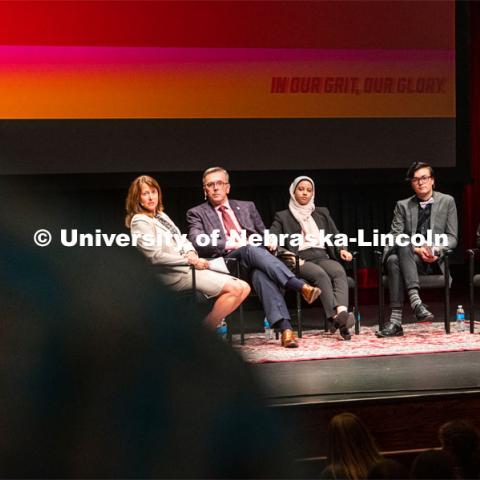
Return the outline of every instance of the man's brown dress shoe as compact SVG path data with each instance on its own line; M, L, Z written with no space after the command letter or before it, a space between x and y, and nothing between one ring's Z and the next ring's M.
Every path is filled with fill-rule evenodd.
M321 293L321 289L317 287L314 287L306 283L305 283L302 288L301 290L301 294L305 301L309 304L313 303L320 295Z
M295 338L294 333L291 329L287 329L282 332L281 337L281 343L283 347L288 348L296 348L298 347L298 343L297 343Z

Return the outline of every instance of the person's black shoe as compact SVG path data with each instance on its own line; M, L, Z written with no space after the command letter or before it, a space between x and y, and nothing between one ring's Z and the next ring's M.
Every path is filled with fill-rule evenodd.
M335 318L335 325L339 328L345 326L350 329L354 324L355 320L353 314L346 311L341 311Z
M330 317L326 320L328 320L328 329L330 334L335 334L338 328L338 324L336 324L334 320Z
M351 340L351 335L347 327L343 326L345 327L340 327L340 334L343 339L343 340L347 341Z
M345 311L341 311L335 318L328 318L329 329L329 333L334 334L340 327L340 334L343 328L345 328L347 332L355 323L355 319L353 313Z
M378 331L375 333L378 338L391 337L399 336L403 336L403 328L399 325L398 325L388 322L383 328L382 330Z
M414 310L413 313L416 318L417 321L428 322L429 322L433 321L434 317L434 315L427 309L425 304L421 303L421 304L417 305Z

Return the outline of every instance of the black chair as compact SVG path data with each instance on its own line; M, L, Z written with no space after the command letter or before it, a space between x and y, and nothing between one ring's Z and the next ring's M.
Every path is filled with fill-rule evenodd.
M196 286L196 269L191 265L186 263L178 266L186 266L190 268L192 277L192 288L187 290L175 292L182 300L191 301L193 305L205 305L209 303L209 300L201 293L197 291ZM161 271L162 267L161 265L153 265L153 271L157 272Z
M480 288L480 274L475 274L475 256L480 253L480 249L468 249L467 253L469 257L469 297L470 303L469 307L470 323L470 333L473 334L474 332L475 312L474 293L475 288Z
M450 334L450 289L452 281L449 264L449 257L453 251L450 248L443 253L443 260L445 268L445 274L423 275L419 275L419 283L421 289L444 289L444 324L446 334ZM383 274L383 266L382 262L383 252L376 250L375 253L377 261L378 277L379 306L378 315L378 324L380 329L382 329L384 325L385 305L384 294L385 286L388 286L388 276Z
M192 288L187 290L181 291L176 293L181 299L191 303L199 312L202 317L208 314L215 299L208 298L196 289L196 270L194 266L186 263L178 266L188 266L190 269L192 277ZM227 326L227 338L230 343L232 343L231 325L232 319L232 314L225 319ZM243 316L243 311L237 309L240 319L241 328L243 332L244 321ZM153 265L154 271L161 269L161 265ZM234 258L230 260L235 262Z
M225 258L225 261L228 267L231 274L238 278L242 278L242 274L240 266L240 262L234 258ZM239 325L241 341L241 345L244 345L245 341L245 327L244 310L244 306L242 302L237 310L239 315ZM227 337L230 343L232 343L232 326L229 319L227 319ZM252 295L252 293L249 294Z

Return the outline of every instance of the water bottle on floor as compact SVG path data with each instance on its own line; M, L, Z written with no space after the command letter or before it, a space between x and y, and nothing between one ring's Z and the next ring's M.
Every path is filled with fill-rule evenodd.
M267 318L264 318L264 330L265 340L268 341L273 339L273 332Z
M227 325L225 319L222 319L222 320L216 329L216 332L219 337L220 338L225 341L227 340Z
M465 315L464 310L462 305L459 305L457 309L456 314L457 331L460 332L464 332L465 330Z

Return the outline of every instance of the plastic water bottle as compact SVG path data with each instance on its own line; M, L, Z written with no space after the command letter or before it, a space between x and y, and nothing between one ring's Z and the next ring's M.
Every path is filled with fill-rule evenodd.
M216 332L221 339L225 341L227 340L227 325L224 318L222 320L216 329Z
M465 330L465 315L464 310L462 305L459 305L457 309L456 314L457 331L460 332L464 332Z
M264 318L264 328L265 340L268 341L273 339L273 332L267 318Z

